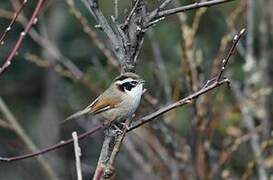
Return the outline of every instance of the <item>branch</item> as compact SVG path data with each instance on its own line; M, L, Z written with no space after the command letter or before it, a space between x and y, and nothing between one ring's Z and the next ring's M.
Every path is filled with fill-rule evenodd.
M141 0L136 0L136 1L133 8L132 9L128 15L124 23L121 28L123 29L128 26L129 23L132 17L135 12L138 5L140 1Z
M25 28L23 32L20 33L20 36L17 41L15 45L8 56L4 63L0 68L0 76L6 68L10 66L11 62L15 56L16 56L17 52L21 46L24 39L26 35L30 30L34 23L35 24L37 21L37 17L38 15L41 11L45 5L47 1L48 0L39 0L33 13Z
M234 37L232 46L229 51L228 56L224 59L222 61L222 65L219 73L217 77L216 81L220 81L219 80L224 72L230 58L233 54L236 47L239 41L239 40L244 33L245 33L245 29L243 29L238 33L240 34L238 34Z
M97 162L97 167L94 175L93 180L97 180L104 179L113 178L115 174L115 172L114 163L118 154L120 150L120 148L127 132L130 125L132 121L132 118L130 118L126 120L125 124L121 130L114 129L114 130L110 128L105 130L105 137L101 151L98 163ZM112 128L116 128L115 126Z
M73 132L72 135L74 147L75 158L76 162L76 168L77 176L77 180L82 180L82 176L81 165L80 158L82 154L81 155L81 150L79 146L77 132Z
M156 14L151 14L149 18L150 20L150 22L155 21L164 17L172 15L177 13L184 12L190 10L204 7L208 7L224 3L233 1L235 0L212 0L210 1L200 2L196 2L192 4L175 8L162 11L160 11Z
M66 0L66 2L68 5L70 9L70 13L78 20L82 27L82 30L90 37L97 48L100 49L107 58L112 66L118 69L119 69L119 64L116 58L114 57L113 56L111 51L105 47L104 43L99 39L96 32L92 29L88 23L87 19L83 16L81 12L75 7L74 0Z
M231 47L226 58L222 60L222 64L219 72L217 76L207 81L206 83L201 89L194 93L172 104L160 109L155 112L148 115L138 120L130 127L128 131L134 130L135 129L151 121L155 118L175 108L188 104L192 102L192 100L197 99L199 96L204 94L222 85L227 83L228 84L230 83L229 79L226 78L222 79L222 75L231 56L234 53L236 45L238 44L238 42L243 34L245 33L245 29L243 29L234 37L232 46Z
M0 46L3 46L4 44L4 40L7 34L12 28L12 27L16 21L19 15L23 10L27 3L27 0L24 0L20 7L18 9L15 13L10 23L3 33L1 34L0 39Z
M21 160L33 157L44 154L48 152L53 151L60 148L72 143L73 143L73 139L69 139L65 141L60 141L59 143L49 147L37 152L32 153L19 156L11 157L10 158L0 157L0 162L9 162ZM96 133L97 132L108 127L108 125L106 124L100 124L98 125L92 129L78 136L78 140L80 140L84 139L89 136Z
M103 14L102 13L99 8L99 4L97 0L82 0L85 5L90 11L99 25L98 25L106 34L112 44L112 45L114 52L118 58L122 66L125 66L125 61L126 60L125 53L126 55L125 50L123 45L124 45L122 41L120 36L116 33L114 31Z

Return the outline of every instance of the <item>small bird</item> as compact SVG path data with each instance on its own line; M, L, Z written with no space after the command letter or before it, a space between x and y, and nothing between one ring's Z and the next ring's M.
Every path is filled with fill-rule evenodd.
M102 119L107 122L113 123L120 122L133 115L140 103L141 97L145 88L143 86L145 81L140 78L137 74L131 72L127 72L120 75L114 79L114 81L107 90L106 90L99 96L88 106L84 109L68 117L64 122L75 118L85 114L89 114L94 115L100 119Z

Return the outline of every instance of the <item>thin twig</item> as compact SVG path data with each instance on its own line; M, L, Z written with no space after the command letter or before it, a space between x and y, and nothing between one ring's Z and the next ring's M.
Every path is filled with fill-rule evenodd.
M43 61L40 57L33 55L28 54L27 57L38 65L44 67L52 67L59 73L68 77L74 76L72 78L75 82L80 82L84 85L92 92L96 94L98 94L99 93L98 88L93 85L89 80L85 78L84 74L70 59L63 55L57 47L48 39L40 35L35 29L31 29L29 32L30 37L43 48L45 49L55 58L68 70L67 73L64 69L64 71L61 70L63 68L62 67L58 65L53 65L51 63L43 62ZM11 20L13 14L8 11L2 11L0 10L1 14L6 18ZM17 20L18 20L25 28L27 24L27 20L21 15ZM62 74L62 72L66 73L64 74ZM48 65L52 65L52 66L48 66ZM60 73L59 71L60 69L61 71Z
M3 33L1 34L0 39L0 46L3 46L4 44L4 40L7 35L10 30L11 32L12 27L16 21L18 17L23 10L27 3L27 0L24 0L20 7L18 9L15 13L10 23Z
M35 24L37 21L37 17L39 13L40 13L42 9L45 5L47 1L48 0L39 0L34 11L23 32L20 33L20 36L17 41L15 45L8 56L4 63L0 68L0 76L6 68L10 66L11 62L16 55L18 50L22 44L23 41L25 37L30 30L34 23Z
M121 28L123 29L123 28L127 27L132 17L135 12L138 5L140 1L141 0L136 0L136 1L132 9L128 15L124 23Z
M219 86L227 83L229 86L230 81L229 80L225 78L221 80L222 76L222 75L229 60L232 54L234 53L236 45L238 44L238 42L245 31L244 27L234 38L234 40L226 58L222 61L222 65L219 74L216 76L217 78L214 77L205 84L201 89L187 97L180 100L159 110L144 117L134 123L133 124L129 129L129 131L130 131L139 127L149 122L153 119L173 109L183 105L191 103L192 101L193 100L197 98L201 95Z
M256 133L262 131L262 130L261 126L258 127L254 130L256 131L250 132L242 136L238 137L235 139L233 144L232 144L228 147L224 149L221 153L219 158L219 162L213 167L209 175L210 178L214 177L219 169L232 157L231 155L238 150L238 149L243 143L248 141L254 133Z
M84 75L83 72L80 71L82 75L81 75L80 79L75 75L71 69L67 69L63 68L60 64L55 64L38 56L34 54L28 53L27 52L24 56L26 60L27 60L37 65L38 67L52 69L61 76L68 78L74 81L75 82L82 84L83 86L87 88L93 93L97 94L99 93L99 89L92 84Z
M168 74L166 68L165 62L161 53L161 52L158 41L157 40L155 37L154 33L151 29L147 34L149 38L151 43L152 49L154 55L154 59L156 63L157 68L156 74L158 77L158 79L163 88L165 101L166 104L170 103L172 99L171 92L172 91L170 83L168 79Z
M112 54L110 50L106 48L104 44L98 37L96 32L92 29L88 23L87 19L83 16L79 10L75 7L74 0L66 0L67 4L69 5L71 14L78 20L81 25L83 30L92 40L98 49L100 49L107 58L112 66L118 69L119 69L119 64L117 60Z
M82 180L82 176L81 163L80 158L82 154L81 155L81 150L79 146L77 132L73 132L72 135L74 147L74 151L76 163L77 179L78 180Z
M212 1L198 2L188 5L175 8L162 11L158 12L157 15L155 15L150 17L150 21L153 21L157 19L171 15L182 12L203 7L208 7L224 3L233 1L235 0L210 0Z
M159 6L159 10L161 10L165 8L169 3L171 3L172 0L166 0Z
M114 10L115 18L117 21L118 17L118 0L114 0Z
M160 109L156 111L155 112L143 117L132 124L128 131L131 131L151 121L155 118L171 110L184 105L192 103L192 100L194 100L198 98L200 96L222 85L228 83L229 85L230 81L228 79L224 79L217 82L215 82L212 84L203 88L187 97L175 102L175 103L172 104Z
M216 79L217 82L221 77L224 72L230 58L234 52L235 49L241 37L245 32L245 29L243 29L233 38L233 42L232 46L229 51L228 55L224 60L223 58L222 63L220 71Z
M8 158L4 157L0 157L0 162L9 162L21 160L33 157L44 154L48 152L53 151L69 144L73 143L73 139L72 138L65 141L60 141L59 143L49 147L36 152L19 156L12 157ZM96 133L97 132L108 127L108 125L100 124L90 130L78 136L78 140L80 140L84 139L89 136Z
M157 21L158 19L162 19L160 18L159 18L156 20L151 20L154 18L158 15L158 12L165 8L172 0L165 0L161 5L150 13L149 18L150 21Z
M113 49L120 62L121 66L126 65L126 59L125 55L126 55L122 39L118 34L116 34L99 8L99 4L97 0L82 0L84 4L90 11L99 25L103 30L106 34L112 44Z

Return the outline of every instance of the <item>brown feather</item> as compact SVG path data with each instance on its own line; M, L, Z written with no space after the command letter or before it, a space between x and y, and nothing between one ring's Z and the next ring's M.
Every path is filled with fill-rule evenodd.
M96 114L111 108L113 108L117 105L121 103L121 98L120 98L116 96L117 97L103 98L98 98L96 102L92 105L91 109L91 113Z

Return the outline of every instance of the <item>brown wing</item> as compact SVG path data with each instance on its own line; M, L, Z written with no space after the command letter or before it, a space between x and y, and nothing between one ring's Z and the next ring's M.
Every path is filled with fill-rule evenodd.
M111 108L113 108L121 102L121 98L120 98L116 96L116 97L103 98L99 97L98 98L92 105L91 108L91 113L96 114L102 112Z

